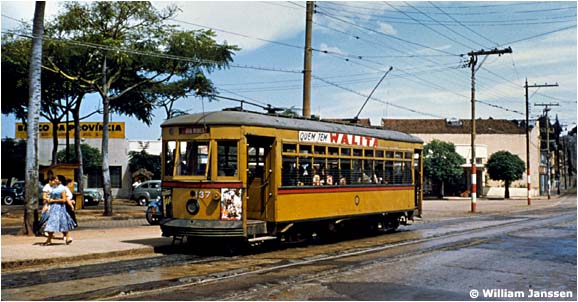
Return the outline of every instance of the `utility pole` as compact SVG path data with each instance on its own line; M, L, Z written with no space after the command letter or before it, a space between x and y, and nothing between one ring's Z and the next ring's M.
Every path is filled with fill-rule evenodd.
M476 134L475 115L475 79L476 65L478 61L478 55L486 55L484 56L492 55L501 55L505 53L512 53L512 49L510 47L500 50L496 48L488 51L482 50L469 52L467 56L470 56L469 66L471 67L471 212L474 213L476 212L477 182L477 177L475 143ZM478 70L481 66L481 63L478 68Z
M549 200L551 198L550 189L551 188L550 181L550 140L549 136L550 130L549 124L550 124L548 113L551 109L550 110L549 106L559 106L559 104L555 104L551 103L547 104L543 104L539 103L541 104L535 104L535 106L544 106L545 108L544 110L546 122L546 132L547 156L547 184L546 182L547 188L547 195Z
M304 60L304 67L303 74L304 72L303 85L303 116L307 118L311 116L310 104L311 90L311 76L312 54L311 42L312 40L312 23L314 8L314 1L307 1L306 8L306 33L305 37Z
M535 84L530 86L528 84L527 77L525 83L525 87L526 123L526 152L527 174L527 204L531 206L531 182L530 157L529 126L529 101L528 88L556 87L558 87L558 83L554 84L550 84L538 85Z

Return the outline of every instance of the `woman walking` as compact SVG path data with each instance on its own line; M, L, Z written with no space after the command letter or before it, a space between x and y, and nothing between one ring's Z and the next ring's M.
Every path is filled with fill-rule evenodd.
M48 239L42 245L51 245L54 232L61 232L63 233L66 245L72 243L69 232L74 229L74 221L67 212L66 207L68 199L66 195L65 188L57 178L51 182L52 186L52 190L49 197L48 202L50 205L49 217L45 229L48 234Z

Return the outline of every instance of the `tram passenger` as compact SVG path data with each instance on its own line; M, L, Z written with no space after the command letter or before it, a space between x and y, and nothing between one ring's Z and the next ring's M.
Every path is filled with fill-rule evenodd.
M333 177L332 175L328 175L326 176L326 180L325 184L327 185L331 185L335 184L333 182Z
M314 168L313 170L312 185L315 186L320 186L321 184L321 178L317 171L318 170Z
M347 183L345 176L341 175L339 181L339 185L346 185Z

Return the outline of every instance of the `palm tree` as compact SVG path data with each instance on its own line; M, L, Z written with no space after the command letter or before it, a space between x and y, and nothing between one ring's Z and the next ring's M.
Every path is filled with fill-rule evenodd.
M37 1L35 7L33 26L33 33L29 74L29 98L27 122L28 122L27 131L26 169L25 178L26 185L25 190L26 202L24 216L23 227L18 234L25 235L34 236L34 223L37 219L38 203L38 183L39 179L38 174L38 129L41 99L41 76L42 54L42 37L44 33L44 21L45 1Z

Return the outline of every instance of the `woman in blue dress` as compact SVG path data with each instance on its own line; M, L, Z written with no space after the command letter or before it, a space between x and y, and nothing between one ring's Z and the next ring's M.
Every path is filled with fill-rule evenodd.
M48 239L42 244L46 245L50 245L54 234L54 232L62 232L65 238L66 245L68 245L72 242L69 232L74 229L74 222L70 215L68 214L66 209L67 197L63 186L56 178L52 184L52 190L48 202L50 204L49 217L45 227L45 231L48 232Z

